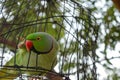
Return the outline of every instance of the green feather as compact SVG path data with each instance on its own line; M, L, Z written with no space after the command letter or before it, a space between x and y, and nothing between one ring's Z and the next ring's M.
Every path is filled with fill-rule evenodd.
M31 40L33 42L33 46L34 46L36 50L44 52L49 50L51 46L52 45L53 45L51 50L50 52L46 54L42 54L38 55L37 67L43 68L49 70L53 70L53 69L55 66L57 62L57 54L59 47L57 42L52 36L47 33L43 32L35 32L37 33L33 33L27 36L26 39L27 40ZM28 53L25 47L25 46L22 48L18 49L17 53L16 54L16 65L20 66L24 66L27 67L29 57L30 53ZM12 74L14 74L12 79L11 80L12 80L18 76L19 76L20 71L19 71L20 69L22 74L27 73L29 75L34 75L43 74L39 72L32 72L34 71L30 72L29 70L31 69L27 68L22 68L18 67L18 69L10 70L5 69L7 68L2 68L0 71L0 77L5 76L7 75L4 73L2 73L2 71ZM31 52L31 54L28 67L36 67L36 58L37 58L36 56L37 54L33 52ZM12 66L14 65L15 55L11 60L6 63L5 66ZM8 75L8 78L11 77L12 77L12 75ZM0 80L3 80L1 79L5 80L3 79L5 78L0 78ZM40 38L40 40L36 39L39 38ZM33 70L32 68L31 70ZM7 79L9 80L11 79Z
M21 75L18 74L20 73L19 68L18 69L16 65L16 68L12 69L14 68L9 69L11 68L7 68L5 67L1 68L0 73L0 80L12 80ZM10 59L11 60L7 62L4 66L14 66L14 62L16 58L16 63L18 65L19 65L24 61L20 58L25 55L23 54L26 53L26 50L22 48L23 49L18 49L17 54L16 52L16 57L14 55L14 57Z

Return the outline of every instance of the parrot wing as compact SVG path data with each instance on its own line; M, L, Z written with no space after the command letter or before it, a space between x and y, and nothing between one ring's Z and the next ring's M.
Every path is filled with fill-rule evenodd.
M24 57L25 53L27 53L25 46L22 46L22 47L18 49L16 55L15 55L3 66L0 70L0 80L12 80L19 76L20 76L21 71L20 70L19 66L21 66L23 62L23 59L21 59L23 55ZM18 45L22 43L24 42L19 43ZM15 63L16 63L16 64L15 65ZM14 67L13 68L13 66L14 66ZM9 67L9 68L8 69L8 67Z

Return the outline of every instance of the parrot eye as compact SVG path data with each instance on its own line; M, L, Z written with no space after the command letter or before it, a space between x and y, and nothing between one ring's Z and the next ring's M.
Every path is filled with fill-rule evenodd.
M40 40L42 38L38 37L37 36L37 40Z

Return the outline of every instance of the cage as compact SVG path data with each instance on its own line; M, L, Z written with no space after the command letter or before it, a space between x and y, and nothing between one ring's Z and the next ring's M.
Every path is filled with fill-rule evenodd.
M44 73L43 72L47 74L47 77L51 80L73 80L71 79L78 80L97 80L96 63L97 56L95 51L97 47L97 43L98 29L96 23L95 17L92 15L91 10L84 7L78 2L80 1L69 0L71 1L65 0L34 0L36 1L28 0L1 0L0 7L1 5L0 12L0 64L1 68L0 72L6 74L6 76L1 76L0 78L2 79L6 79L10 80L14 76L14 70L17 71L17 77L15 77L19 80L23 79L24 80L33 78L33 79L38 79L45 80L44 77L46 77L46 75L39 75L40 72ZM21 41L26 38L27 35L35 32L43 32L51 34L57 41L59 45L59 50L57 54L57 63L54 69L56 71L50 70L46 70L46 69L34 66L35 67L27 66L20 66L16 64L17 57L16 57L18 49L19 49L18 46ZM10 62L9 61L14 55L14 63L12 66L6 65L6 62ZM22 74L27 71L35 72L39 73L37 74L28 76L27 74ZM13 71L13 72L9 73L9 71ZM4 68L4 71L1 70Z

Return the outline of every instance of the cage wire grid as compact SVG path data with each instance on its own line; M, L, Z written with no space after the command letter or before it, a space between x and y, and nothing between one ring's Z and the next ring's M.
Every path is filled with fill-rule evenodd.
M77 1L69 0L71 1L63 0L62 1L56 0L34 0L36 1L28 0L21 0L19 1L15 0L11 1L7 0L1 0L0 3L1 8L0 9L0 65L2 70L3 66L7 71L12 70L15 70L19 72L18 76L20 80L21 78L26 79L22 75L27 69L27 71L38 72L49 72L59 76L64 77L65 80L69 80L71 75L76 77L73 77L77 80L89 80L87 79L97 80L97 74L96 69L97 71L96 65L97 57L96 52L97 44L98 30L94 16L91 14L91 10L83 7ZM14 65L8 66L4 66L4 64L8 61L9 61L7 56L16 56L17 48L18 44L21 42L21 38L25 39L24 38L29 34L34 32L45 32L50 34L58 41L60 48L59 53L58 51L57 57L58 61L56 66L55 71L43 69L44 68L34 66L34 67L28 66L30 67L24 66L20 66L16 65L16 57L14 60ZM24 76L27 77L34 77L32 76ZM41 76L37 75L35 76L39 77ZM7 72L5 73L8 74Z

